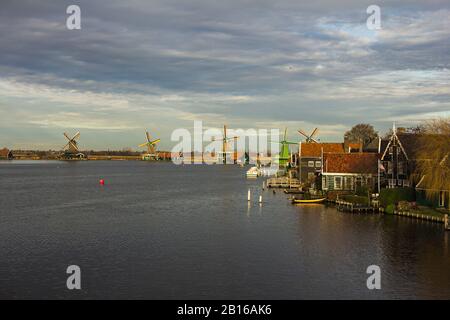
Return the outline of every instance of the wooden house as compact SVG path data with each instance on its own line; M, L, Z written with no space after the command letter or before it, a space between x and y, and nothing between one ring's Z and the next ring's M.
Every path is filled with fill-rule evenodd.
M350 143L346 142L342 143L324 143L308 142L306 143L300 143L299 147L298 162L298 168L300 180L303 182L313 182L322 171L322 157L324 153L340 153L338 154L347 153L360 152L363 146L359 143Z
M318 175L322 169L322 157L323 153L344 153L344 143L310 143L299 143L299 155L298 159L299 163L299 177L302 182L313 182Z
M416 196L417 202L421 204L426 205L437 208L445 208L450 210L450 184L448 180L444 179L446 182L437 189L433 189L432 185L433 185L432 177L426 176L428 175L423 175L419 181L416 186ZM440 165L450 169L450 157L448 153L440 162ZM427 197L427 191L433 191L428 193L430 194Z
M416 151L419 146L421 135L413 133L398 133L394 126L392 135L388 139L381 141L381 162L383 167L382 176L382 185L389 188L404 187L408 187L412 186L411 182L415 167L416 160Z
M377 191L378 177L378 171L379 155L376 153L323 153L323 169L321 173L322 180L321 184L324 191L345 191L354 192L360 187L366 187L372 191Z
M424 176L416 186L416 198L418 203L432 207L437 208L445 208L450 210L450 190L440 189L436 191L434 196L430 197L426 196L426 191L430 189L430 188Z

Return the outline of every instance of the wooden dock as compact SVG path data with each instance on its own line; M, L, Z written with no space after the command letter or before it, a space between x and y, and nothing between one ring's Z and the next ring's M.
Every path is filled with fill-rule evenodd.
M267 179L266 186L269 188L297 188L297 189L301 187L301 184L299 180L295 178L283 177L278 177L274 178L271 178Z

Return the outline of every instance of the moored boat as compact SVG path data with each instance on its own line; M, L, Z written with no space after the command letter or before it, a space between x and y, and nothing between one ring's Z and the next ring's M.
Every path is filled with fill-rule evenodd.
M259 171L257 167L252 167L246 172L246 176L249 178L255 178L259 176Z
M292 201L292 203L297 204L306 204L317 203L321 203L325 201L327 199L325 198L306 199L299 199L293 198Z

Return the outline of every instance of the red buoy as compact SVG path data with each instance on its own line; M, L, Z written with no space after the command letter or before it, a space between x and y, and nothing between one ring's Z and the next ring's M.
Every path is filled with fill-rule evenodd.
M100 179L99 183L101 184L99 185L104 185L105 183L103 179Z

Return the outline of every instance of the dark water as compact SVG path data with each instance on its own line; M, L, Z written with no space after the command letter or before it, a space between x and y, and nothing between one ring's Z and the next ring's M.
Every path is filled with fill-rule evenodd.
M245 169L234 166L176 166L169 163L115 162L0 162L0 298L112 298L187 299L191 298L262 299L379 299L450 298L450 260L449 233L444 232L442 225L395 217L344 214L320 205L292 206L281 192L264 191L263 196L264 203L261 207L256 201L263 180L245 180ZM73 264L81 266L82 291L66 290L66 267ZM382 271L381 290L367 290L365 269L372 264L379 265ZM252 188L255 200L248 207L247 188ZM106 185L101 187L97 181L104 177Z

